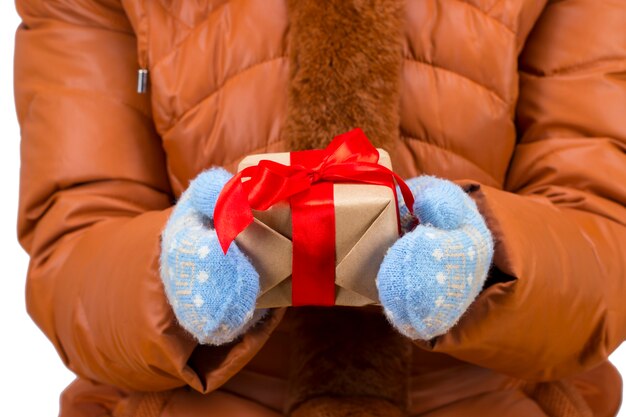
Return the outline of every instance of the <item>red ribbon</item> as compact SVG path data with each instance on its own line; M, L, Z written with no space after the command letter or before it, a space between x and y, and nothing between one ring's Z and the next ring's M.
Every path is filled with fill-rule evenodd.
M252 210L266 210L279 201L289 201L292 212L293 265L292 270L292 305L334 305L335 259L335 227L333 193L333 183L362 183L387 186L395 193L394 178L399 186L407 206L412 213L413 197L407 185L397 174L378 163L379 157L378 151L369 141L361 129L358 128L335 137L326 149L295 152L290 153L291 165L287 166L270 160L262 160L255 166L247 167L237 174L226 184L217 201L214 216L214 225L221 246L225 254L235 237L253 222ZM249 178L245 183L242 178Z

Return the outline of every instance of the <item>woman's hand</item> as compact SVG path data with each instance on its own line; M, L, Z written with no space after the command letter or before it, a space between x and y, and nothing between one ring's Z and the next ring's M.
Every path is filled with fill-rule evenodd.
M409 231L390 248L379 270L377 281L380 299L389 320L402 333L410 338L427 340L447 332L459 319L479 293L485 281L493 255L493 238L474 202L458 185L446 180L428 176L420 176L407 181L415 197L414 211L421 224ZM411 224L406 206L400 200L400 211L403 227L409 228Z
M161 254L161 275L168 299L181 325L203 344L219 345L234 340L264 315L265 310L255 310L256 299L259 291L259 276L250 262L233 241L226 256L222 251L212 225L215 202L224 185L233 176L224 169L215 168L202 172L193 180L176 205L162 235Z

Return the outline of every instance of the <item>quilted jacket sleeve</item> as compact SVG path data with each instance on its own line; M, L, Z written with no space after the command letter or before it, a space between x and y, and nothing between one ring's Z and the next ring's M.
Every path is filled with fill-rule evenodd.
M519 60L520 86L517 110L518 144L511 162L504 192L484 185L473 194L496 239L494 278L500 281L486 288L459 323L450 333L422 345L427 349L443 352L470 362L526 379L545 380L569 376L589 369L603 361L626 337L626 128L626 2L617 1L555 0L548 3L527 41Z
M27 280L27 307L30 315L52 342L66 365L81 377L128 389L145 391L167 389L188 384L200 391L210 391L237 372L262 345L270 331L272 321L251 332L238 342L222 348L201 347L205 357L201 372L189 363L197 344L177 324L165 297L159 276L158 261L160 234L170 213L172 201L160 139L153 128L148 95L136 94L137 53L135 35L118 1L63 1L17 0L17 9L23 21L16 33L15 66L15 101L22 133L20 195L18 222L19 241L31 257Z

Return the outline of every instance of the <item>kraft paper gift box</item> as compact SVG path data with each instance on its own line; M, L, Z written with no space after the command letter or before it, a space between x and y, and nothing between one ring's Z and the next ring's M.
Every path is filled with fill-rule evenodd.
M334 183L335 239L336 266L335 271L335 305L360 306L371 304L380 304L375 281L379 267L387 250L399 237L399 230L395 194L389 186L355 183ZM291 215L289 202L283 201L264 211L253 210L254 222L235 238L238 245L250 259L260 275L260 294L257 300L257 308L272 308L292 305L292 287L291 282L292 264ZM273 153L248 156L240 164L237 170L256 165L264 158L286 165L290 164L290 153ZM379 148L379 164L391 169L389 154Z

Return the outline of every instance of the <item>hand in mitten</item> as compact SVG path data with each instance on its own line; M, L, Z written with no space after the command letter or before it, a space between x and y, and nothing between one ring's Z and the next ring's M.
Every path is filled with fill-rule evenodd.
M254 310L259 287L259 276L249 261L234 242L225 256L220 246L216 233L212 227L213 215L216 200L224 185L233 175L220 168L213 168L198 175L179 199L162 234L161 253L161 276L168 299L180 324L203 344L218 345L232 341L262 317L264 310Z
M414 212L420 224L400 238L388 251L378 273L377 282L381 303L390 322L402 333L410 338L427 340L445 333L456 323L479 293L485 281L493 255L493 240L490 232L474 201L458 185L446 180L428 176L421 176L406 181L415 196ZM410 215L401 200L400 205L401 220L404 227L410 227Z

